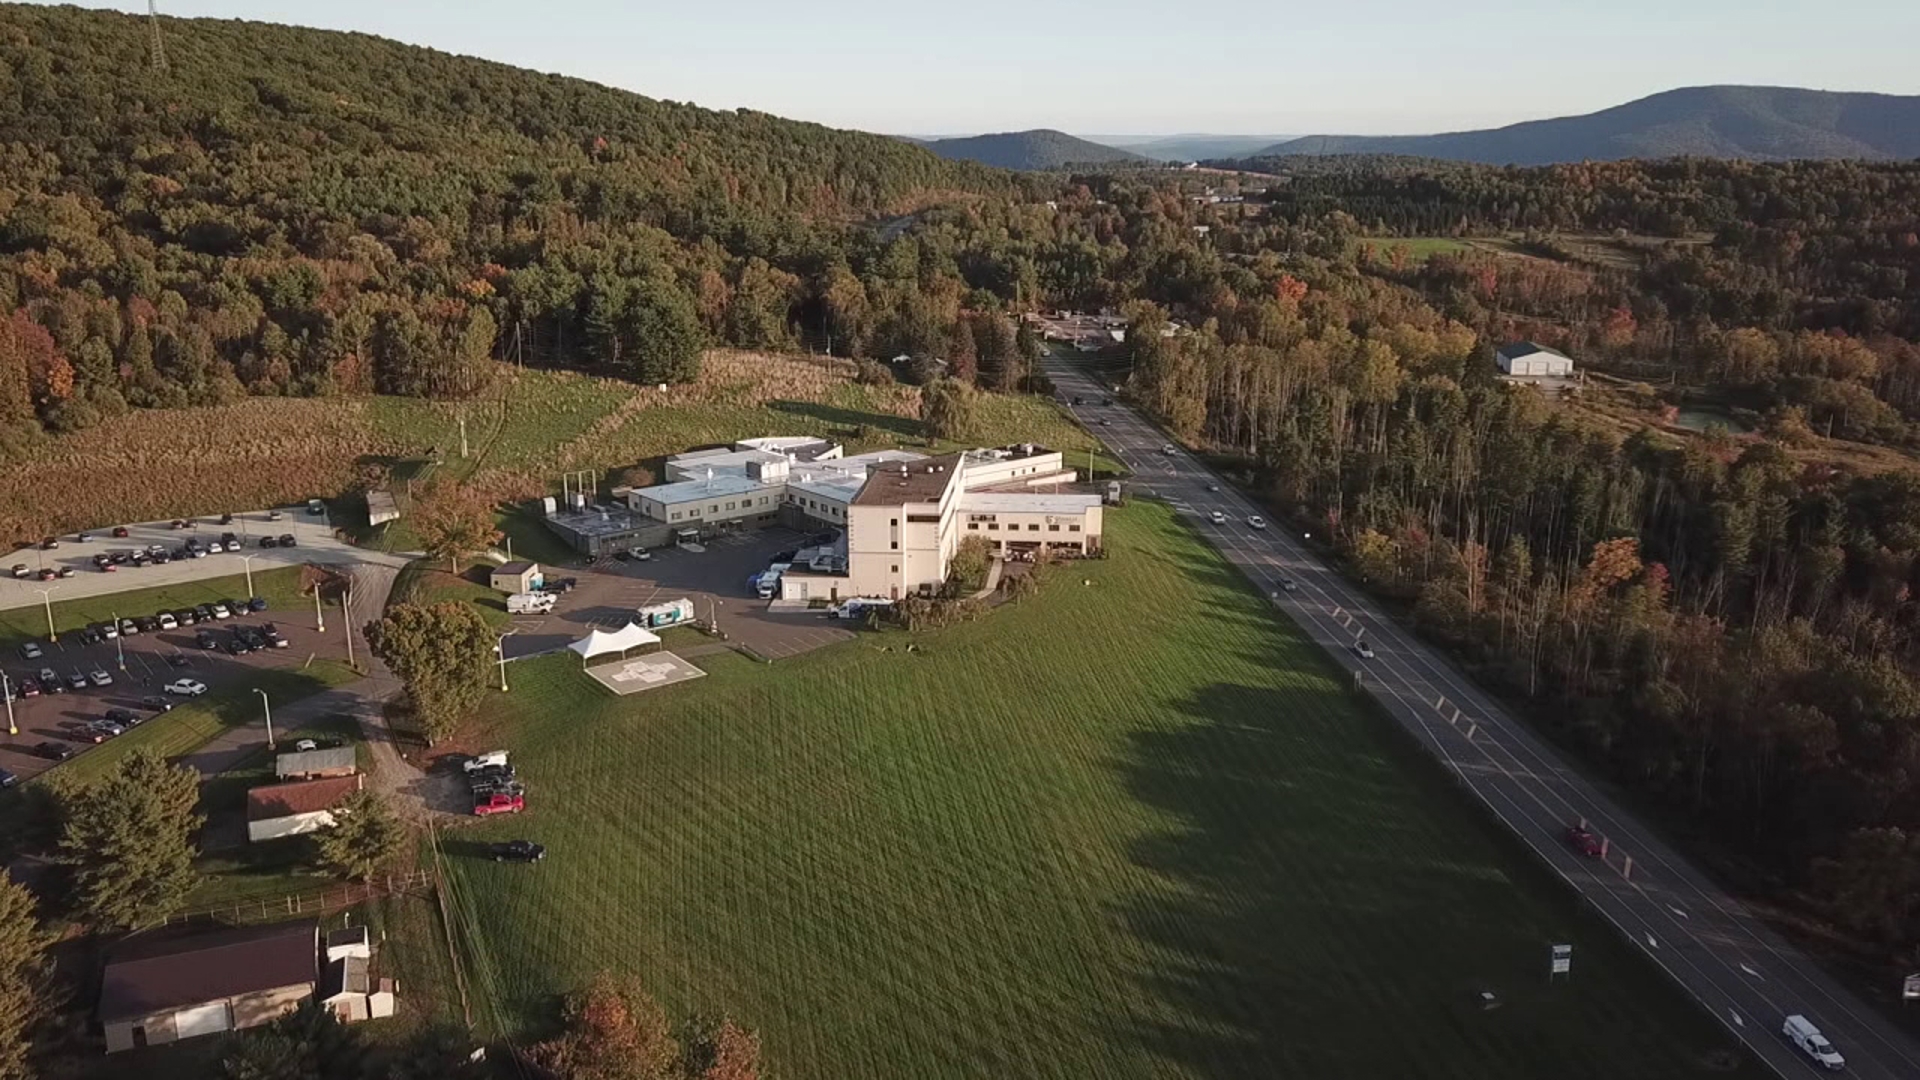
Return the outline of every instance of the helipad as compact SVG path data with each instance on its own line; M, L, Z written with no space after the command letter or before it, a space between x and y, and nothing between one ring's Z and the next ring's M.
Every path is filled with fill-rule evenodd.
M689 662L670 652L657 652L622 662L596 665L586 668L587 674L616 694L625 695L653 689L704 676L705 672Z

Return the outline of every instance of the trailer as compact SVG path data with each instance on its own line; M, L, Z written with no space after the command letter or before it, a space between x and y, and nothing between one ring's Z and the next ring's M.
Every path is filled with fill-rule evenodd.
M509 614L545 614L552 611L557 601L557 597L554 593L536 592L513 594L507 598L507 610Z
M639 608L637 612L638 618L642 626L647 629L658 629L692 622L695 616L692 600L685 598Z

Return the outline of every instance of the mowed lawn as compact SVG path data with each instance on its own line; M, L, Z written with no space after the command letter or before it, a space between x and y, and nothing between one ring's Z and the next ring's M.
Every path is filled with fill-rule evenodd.
M918 637L877 635L774 665L707 657L711 678L617 701L583 678L571 656L517 663L486 738L511 748L532 792L526 815L454 831L444 841L480 983L518 1035L540 1036L554 996L603 968L633 972L674 1012L729 1013L762 1032L767 1057L785 1078L1061 1077L1650 1078L1761 1075L1751 1064L1709 1064L1733 1042L1488 823L1397 730L1344 689L1332 668L1163 507L1141 501L1109 514L1110 560L1059 568L1039 596L976 623ZM477 842L525 836L549 845L549 859L534 867L484 862ZM1574 979L1548 985L1548 945L1575 944Z

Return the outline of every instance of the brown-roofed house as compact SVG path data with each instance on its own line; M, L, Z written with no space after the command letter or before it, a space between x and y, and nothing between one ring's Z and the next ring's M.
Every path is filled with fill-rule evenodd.
M291 1011L313 994L318 974L318 924L313 919L163 939L136 939L117 950L105 969L98 1009L108 1053L261 1025Z
M247 811L249 840L254 842L330 828L336 823L332 811L342 800L362 786L362 776L354 775L316 779L256 787L249 791Z

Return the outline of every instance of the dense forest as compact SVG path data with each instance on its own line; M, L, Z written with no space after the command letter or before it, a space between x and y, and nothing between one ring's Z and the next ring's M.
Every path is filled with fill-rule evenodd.
M153 70L145 22L116 14L0 5L0 448L9 453L124 412L262 395L477 394L503 362L590 367L651 382L690 377L702 343L945 359L945 374L1007 390L1023 383L1010 314L1042 307L1119 308L1129 315L1128 392L1187 440L1242 465L1277 505L1321 523L1356 568L1618 778L1689 813L1781 882L1806 887L1853 927L1893 943L1920 940L1920 608L1920 472L1855 469L1820 453L1832 436L1907 447L1920 427L1920 164L1633 162L1523 170L1357 159L1288 163L1278 177L1126 171L1106 176L1017 175L945 160L898 140L670 103L360 36L233 22L164 20L167 69ZM1752 412L1760 432L1689 437L1600 423L1580 407L1492 379L1491 346L1513 336L1555 344L1655 401L1693 387ZM1414 258L1393 237L1494 237L1500 243Z

